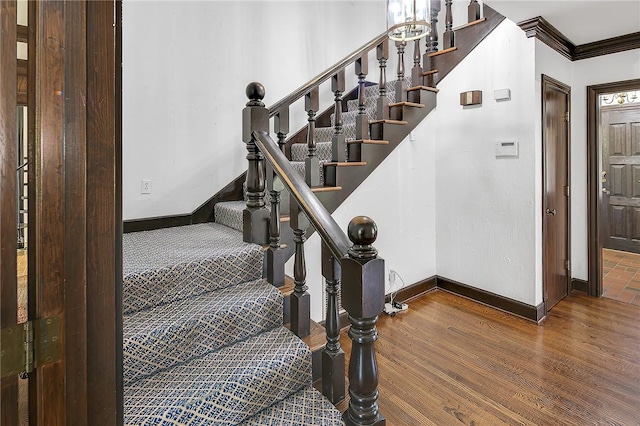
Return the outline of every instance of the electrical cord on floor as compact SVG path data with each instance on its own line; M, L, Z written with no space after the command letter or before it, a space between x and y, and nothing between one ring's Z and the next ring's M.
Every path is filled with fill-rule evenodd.
M402 303L395 300L395 298L397 295L398 291L405 287L405 283L401 276L394 270L390 270L389 275L389 281L392 286L395 283L397 278L401 281L402 285L394 291L392 291L390 298L390 302L385 304L384 312L391 316L395 316L397 313L402 312L408 310L408 306L406 303Z

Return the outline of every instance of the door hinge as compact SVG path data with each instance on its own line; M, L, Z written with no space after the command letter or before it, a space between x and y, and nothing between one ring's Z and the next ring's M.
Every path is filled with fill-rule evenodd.
M570 121L570 112L568 111L566 111L565 116L565 121L568 122Z
M568 185L564 187L564 194L566 197L570 197L570 185L569 187Z
M0 377L4 378L22 373L31 373L34 369L43 365L59 361L61 357L61 322L59 316L44 318L19 324L1 329L0 341L2 346L0 350Z
M570 272L571 270L571 261L569 260L565 260L565 268L567 272Z

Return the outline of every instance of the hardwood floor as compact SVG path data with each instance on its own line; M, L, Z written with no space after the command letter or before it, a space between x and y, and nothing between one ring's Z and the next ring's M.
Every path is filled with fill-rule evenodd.
M640 307L606 299L597 299L578 294L571 295L554 307L545 320L539 325L443 291L437 290L409 303L409 311L393 317L381 316L378 329L380 337L377 343L380 393L379 406L389 425L515 425L640 425ZM348 357L350 350L350 339L343 333L341 343Z

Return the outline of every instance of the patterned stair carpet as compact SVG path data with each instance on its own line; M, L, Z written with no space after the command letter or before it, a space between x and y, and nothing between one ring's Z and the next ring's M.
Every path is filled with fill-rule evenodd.
M343 425L340 412L312 386L311 352L303 342L282 325L283 299L281 291L262 280L263 249L258 245L244 243L238 230L216 223L208 223L180 227L125 234L123 238L124 382L125 425Z

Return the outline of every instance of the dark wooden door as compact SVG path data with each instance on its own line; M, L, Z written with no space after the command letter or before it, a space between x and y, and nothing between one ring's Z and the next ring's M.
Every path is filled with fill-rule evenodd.
M602 174L601 178L603 194L601 229L603 240L603 247L631 252L640 253L640 105L631 104L626 106L602 107L599 133L602 147Z
M16 186L16 167L18 163L17 140L17 8L16 2L2 1L0 5L0 74L0 222L0 300L0 329L17 325L17 232L16 225L17 211ZM1 426L18 424L18 378L14 376L1 378L0 399L0 414Z
M566 296L569 292L570 272L569 247L569 117L570 87L543 75L543 118L543 229L543 282L545 305L547 311Z
M29 127L29 295L28 320L34 322L54 317L60 324L56 337L60 344L60 357L41 363L28 375L29 395L29 422L33 425L116 425L122 423L120 286L122 268L121 264L120 95L120 61L119 57L120 5L114 1L48 1L29 2L27 100ZM2 243L1 272L1 319L3 328L16 323L16 120L16 0L2 0L0 4L1 35L0 41L0 115L2 198L0 237ZM1 425L17 425L17 376L2 379Z

